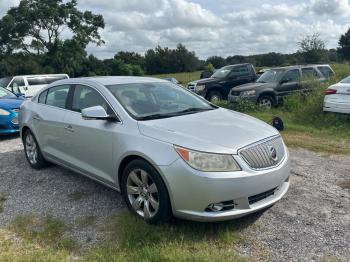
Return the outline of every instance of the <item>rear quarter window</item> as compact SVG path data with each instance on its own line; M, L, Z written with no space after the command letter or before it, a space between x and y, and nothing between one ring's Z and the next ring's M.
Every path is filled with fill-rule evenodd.
M326 66L320 66L318 67L317 67L320 72L325 76L323 77L332 77L334 74L332 70L331 71L330 67Z
M43 92L39 95L38 99L38 103L44 104L46 103L46 99L48 91L49 90L47 90Z

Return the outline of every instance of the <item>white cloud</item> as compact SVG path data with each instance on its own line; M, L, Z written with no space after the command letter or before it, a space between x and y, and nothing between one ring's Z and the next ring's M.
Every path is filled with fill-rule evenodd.
M340 34L344 33L350 25L348 18L350 14L349 0L302 0L298 1L288 0L263 0L247 0L243 1L233 0L138 0L77 0L80 9L103 15L107 26L101 33L106 44L100 47L89 45L88 50L100 57L111 57L120 50L134 51L142 53L158 45L174 47L180 42L203 58L213 55L228 56L238 54L251 54L267 52L280 52L289 53L297 50L297 42L305 35L318 32L327 43L329 48L336 47ZM10 5L18 4L19 0L0 0L0 17Z
M312 0L311 3L311 9L315 14L320 15L340 15L344 16L346 15L350 15L350 5L348 1L349 0Z

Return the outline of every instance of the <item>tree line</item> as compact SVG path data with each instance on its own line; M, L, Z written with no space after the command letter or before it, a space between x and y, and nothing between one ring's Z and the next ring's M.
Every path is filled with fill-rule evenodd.
M205 60L199 59L193 51L189 51L182 43L175 48L171 48L158 46L147 51L142 55L135 52L120 51L111 59L100 59L86 52L86 48L89 43L93 43L99 46L105 44L99 32L106 26L102 15L94 14L90 11L80 11L77 7L77 0L64 1L60 0L21 0L18 6L10 8L0 20L0 77L24 74L67 73L72 77L102 75L137 75L184 72L208 69L213 67L218 68L228 64L251 63L259 67L279 66L306 63L326 63L350 61L350 29L339 38L339 48L327 50L324 43L318 34L307 36L298 43L299 51L293 54L283 54L274 52L263 54L245 56L239 55L225 57L213 56Z

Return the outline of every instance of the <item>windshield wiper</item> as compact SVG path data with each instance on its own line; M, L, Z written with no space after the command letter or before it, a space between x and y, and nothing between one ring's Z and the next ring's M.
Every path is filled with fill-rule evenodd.
M148 115L143 117L139 117L138 120L151 120L165 118L177 116L187 114L198 112L200 112L212 110L216 108L205 108L207 109L201 108L189 108L184 110L170 113L164 114L158 114L160 113Z

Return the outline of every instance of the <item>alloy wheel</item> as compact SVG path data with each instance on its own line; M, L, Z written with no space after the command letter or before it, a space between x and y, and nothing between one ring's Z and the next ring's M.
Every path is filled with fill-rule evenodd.
M145 170L139 169L135 169L128 174L126 187L128 199L132 207L138 214L146 219L148 219L156 215L158 211L159 207L159 199L158 190L156 185L149 174Z
M262 98L259 102L259 105L261 108L270 109L272 108L272 103L270 99L266 98Z
M38 157L38 151L36 143L34 139L34 138L31 133L28 133L25 140L26 149L26 153L29 161L32 165L35 165L37 163Z

